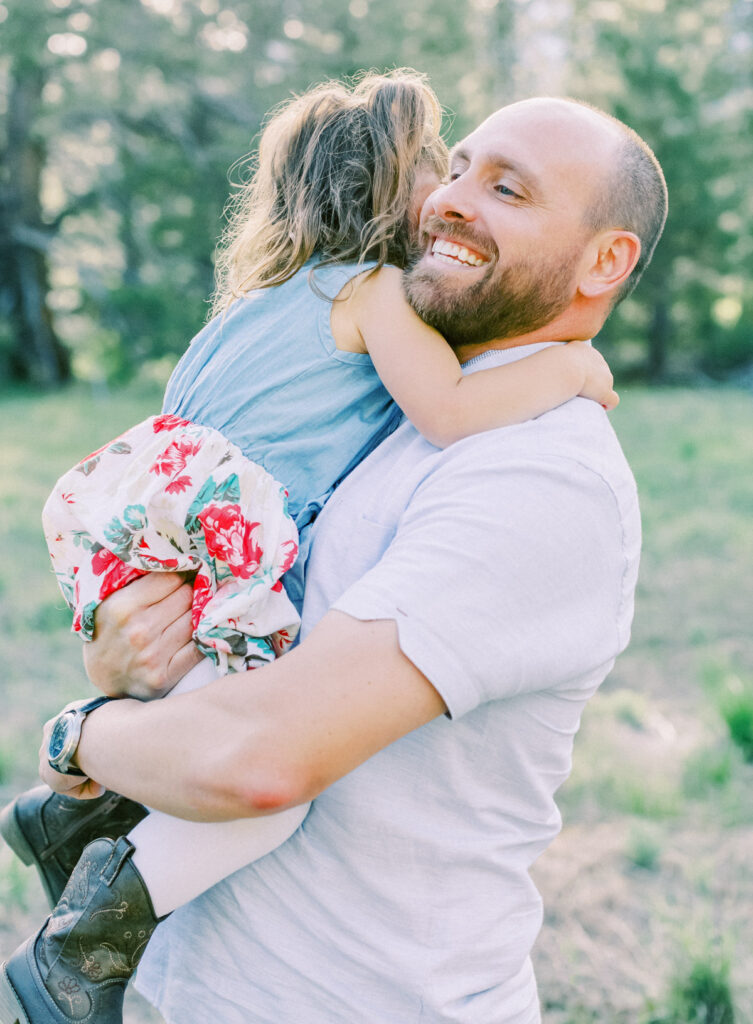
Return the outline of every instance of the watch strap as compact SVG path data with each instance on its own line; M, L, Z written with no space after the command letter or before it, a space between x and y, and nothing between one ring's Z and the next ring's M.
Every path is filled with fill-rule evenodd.
M103 695L92 699L79 706L77 710L85 715L86 715L98 707L115 699L108 696Z
M77 704L64 710L58 717L68 714L74 714L79 718L82 726L83 721L90 712L114 699L103 695ZM48 762L52 768L61 774L86 777L85 773L81 771L69 762L74 755L80 741L80 727L79 735L74 748L70 751L62 764L55 763L51 758Z

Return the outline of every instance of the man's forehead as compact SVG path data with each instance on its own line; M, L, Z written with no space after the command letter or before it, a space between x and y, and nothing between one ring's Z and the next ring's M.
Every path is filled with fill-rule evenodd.
M569 165L598 164L611 157L619 140L618 128L599 112L571 101L544 98L521 101L502 108L495 112L456 146L452 153L469 157L480 156L532 174L544 174L554 166L561 170Z
M505 147L502 139L497 147L493 139L486 145L475 146L473 138L469 136L469 144L464 140L457 144L451 151L450 158L452 163L463 162L469 162L481 154L485 164L492 169L511 173L531 188L538 189L542 187L542 183L532 163L516 157L510 147Z

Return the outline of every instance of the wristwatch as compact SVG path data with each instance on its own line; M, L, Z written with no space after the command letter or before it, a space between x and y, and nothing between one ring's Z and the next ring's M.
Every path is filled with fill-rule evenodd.
M71 764L79 743L83 722L87 715L96 708L108 702L113 698L104 696L77 702L66 707L55 720L49 739L47 752L49 765L58 773L85 777L84 773Z

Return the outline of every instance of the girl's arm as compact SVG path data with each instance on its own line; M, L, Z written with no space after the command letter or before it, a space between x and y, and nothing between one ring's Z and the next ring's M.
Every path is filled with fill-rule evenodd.
M472 434L528 420L556 407L577 395L589 397L612 409L618 402L609 368L598 352L580 341L550 347L513 363L463 376L457 356L441 335L423 322L410 307L402 290L402 272L386 266L374 274L362 277L347 303L347 319L355 326L386 388L411 422L431 443L442 448Z

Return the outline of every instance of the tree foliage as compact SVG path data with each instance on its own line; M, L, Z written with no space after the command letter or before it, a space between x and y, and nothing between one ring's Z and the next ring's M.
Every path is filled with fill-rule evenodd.
M620 310L604 334L617 362L628 362L653 375L699 369L715 375L753 360L752 244L753 192L748 184L751 146L751 5L747 0L701 0L690 8L676 0L0 0L0 373L46 385L65 381L71 367L79 377L124 379L146 364L175 359L204 320L212 287L212 255L229 191L228 169L250 149L266 112L291 93L328 77L409 64L426 72L447 108L451 142L502 103L550 88L591 100L630 123L651 142L666 169L673 208L663 243L638 292ZM243 164L231 171L231 180L243 177Z
M753 6L746 2L731 4L726 0L700 0L691 6L657 0L624 0L620 4L598 0L580 0L576 28L588 25L586 38L574 32L573 90L632 125L653 147L667 177L671 207L663 239L634 299L607 324L609 340L636 338L643 350L645 370L653 379L666 375L673 361L675 366L715 374L753 362L753 246L749 244L753 193L746 169L753 156L751 126Z

